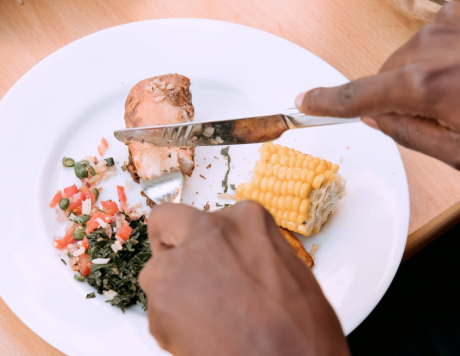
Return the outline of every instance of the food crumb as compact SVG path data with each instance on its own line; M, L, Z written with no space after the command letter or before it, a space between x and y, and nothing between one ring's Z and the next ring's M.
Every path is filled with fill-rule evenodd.
M194 202L190 203L193 205L196 203Z
M344 159L342 157L340 158L339 159L339 163L343 163Z
M200 177L204 179L206 179L206 177L201 174L200 173Z
M218 161L219 158L215 156L214 155L214 159L217 159Z
M209 202L207 202L203 207L203 211L208 211L210 208Z
M205 168L207 169L211 168L212 165L210 164Z
M199 192L196 192L196 194L199 194Z
M349 146L345 148L347 149L347 150L351 148Z

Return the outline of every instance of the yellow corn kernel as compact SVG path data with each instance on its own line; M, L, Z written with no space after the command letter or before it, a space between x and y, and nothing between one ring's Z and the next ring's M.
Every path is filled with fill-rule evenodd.
M279 210L278 211L276 217L277 219L282 220L283 215L283 211Z
M297 222L298 217L298 213L294 211L291 211L289 215L289 220L293 222Z
M300 178L301 181L306 182L307 182L307 178L309 170L307 168L303 168L301 171Z
M267 192L265 195L265 206L267 207L271 207L272 205L272 203L274 196L272 192Z
M276 177L273 176L269 178L267 183L267 187L268 191L273 192L274 190L275 184L277 181Z
M331 170L334 174L335 173L338 171L339 167L339 165L335 164L333 164L331 168Z
M285 211L286 209L285 201L285 197L284 196L280 196L278 200L278 207L281 211Z
M286 179L286 175L287 167L285 166L283 166L279 169L278 173L278 177L280 180L284 180Z
M315 178L312 184L312 188L315 189L320 189L321 185L323 182L325 178L323 174L321 174L316 177Z
M297 227L295 223L289 221L286 225L287 225L287 229L292 230L290 231L295 231L296 227Z
M292 210L295 211L299 211L300 204L301 200L299 197L294 197L292 201Z
M298 214L297 223L298 225L302 225L306 224L306 218L304 214Z
M255 171L255 175L262 175L264 171L264 164L260 162L257 162L255 168L254 173Z
M259 188L260 187L261 179L262 181L262 176L255 176L254 181L253 179L253 183L252 183L255 188Z
M325 172L327 168L326 169L326 165L320 164L316 169L316 171L320 174L324 173Z
M292 210L292 205L293 197L290 195L289 195L285 197L285 205L287 210Z
M266 163L268 163L269 162L271 153L267 150L263 150L262 154L261 155L261 162Z
M291 157L290 155L289 162L289 166L291 167L295 167L295 162L296 164L297 157L296 155L292 155Z
M274 195L272 201L272 207L278 209L279 209L279 195Z
M332 164L333 163L329 162L327 164L327 169L330 170L332 169Z
M303 183L301 187L301 189L299 197L303 199L307 198L310 192L311 186L309 183Z
M274 189L274 193L275 195L279 195L281 194L281 190L282 182L283 181L279 180L275 183Z
M311 184L316 176L317 174L317 172L313 169L311 170L310 170L307 176L307 183Z
M266 192L268 189L268 179L267 177L263 177L260 183L260 189L264 192Z
M305 235L307 232L307 226L305 225L298 225L297 227L297 231L301 234Z
M295 185L295 192L294 194L296 197L300 197L301 193L302 181L297 181Z
M287 185L287 190L288 194L294 196L295 194L295 187L296 181L294 180L290 180Z
M293 178L294 167L288 167L286 171L286 178L284 179L288 180L292 180Z
M283 166L287 166L289 161L289 156L285 155L282 155L280 158L279 163Z
M285 220L281 220L281 225L283 228L287 228L287 222Z
M254 191L252 193L250 198L255 201L258 201L258 199L260 192L258 189L254 189Z
M268 162L265 166L264 173L265 177L269 177L272 176L273 166L273 164L269 163Z
M258 201L261 205L265 205L265 195L266 193L262 191L261 191L258 197Z
M310 161L308 166L309 170L315 170L317 165L313 159L312 161Z
M278 163L280 158L278 154L274 153L276 154L273 154L270 158L270 162L271 164L275 164Z
M281 166L280 164L274 164L272 172L273 176L276 177L278 176L279 168L280 170Z
M287 189L288 182L287 181L283 181L281 187L281 195L286 196L288 194Z
M277 218L275 218L275 223L277 226L281 226L281 221Z
M295 167L298 168L302 168L302 164L303 164L304 159L303 157L305 156L301 155L303 156L298 156L297 161L296 159Z
M299 209L299 213L302 214L306 214L307 212L307 211L309 204L309 200L307 199L303 199L300 205Z
M295 167L293 171L293 179L296 181L300 180L301 170L301 168L297 167Z
M272 208L269 209L270 214L274 217L276 217L278 211L276 210L278 209Z
M284 211L283 214L282 220L289 221L289 215L290 215L289 211Z

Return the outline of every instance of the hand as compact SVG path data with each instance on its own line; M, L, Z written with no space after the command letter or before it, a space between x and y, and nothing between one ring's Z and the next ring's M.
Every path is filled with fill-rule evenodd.
M322 292L312 273L296 255L292 248L281 235L268 212L255 202L242 202L231 208L214 213L204 213L188 206L171 204L154 207L149 219L149 234L153 255L140 274L140 283L148 298L148 314L151 333L162 347L176 356L193 355L200 356L243 355L336 356L349 355L348 347L337 318Z
M435 157L460 170L460 3L450 3L443 6L435 23L425 26L405 45L394 53L384 64L377 75L357 80L342 86L331 88L318 88L299 95L296 100L296 104L300 111L311 115L324 116L350 117L363 116L363 122L381 131L395 139L399 144Z

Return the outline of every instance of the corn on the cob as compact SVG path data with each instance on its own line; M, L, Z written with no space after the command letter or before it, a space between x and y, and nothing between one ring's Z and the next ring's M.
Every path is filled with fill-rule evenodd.
M271 213L277 225L306 236L319 232L329 215L335 208L337 203L345 194L345 180L337 173L339 166L325 160L302 153L293 149L270 143L263 143L261 150L261 160L256 163L254 171L254 179L248 184L243 183L238 186L236 193L237 201L249 199L257 201Z

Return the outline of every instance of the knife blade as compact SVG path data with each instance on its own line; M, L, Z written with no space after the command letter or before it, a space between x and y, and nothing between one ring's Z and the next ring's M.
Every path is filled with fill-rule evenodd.
M121 142L139 141L149 143L161 147L202 146L235 145L240 144L261 143L277 139L285 132L291 129L336 124L349 123L359 121L359 118L349 119L310 116L301 113L296 109L289 109L283 113L270 115L266 115L201 122L192 122L164 125L131 128L114 131L114 136Z

